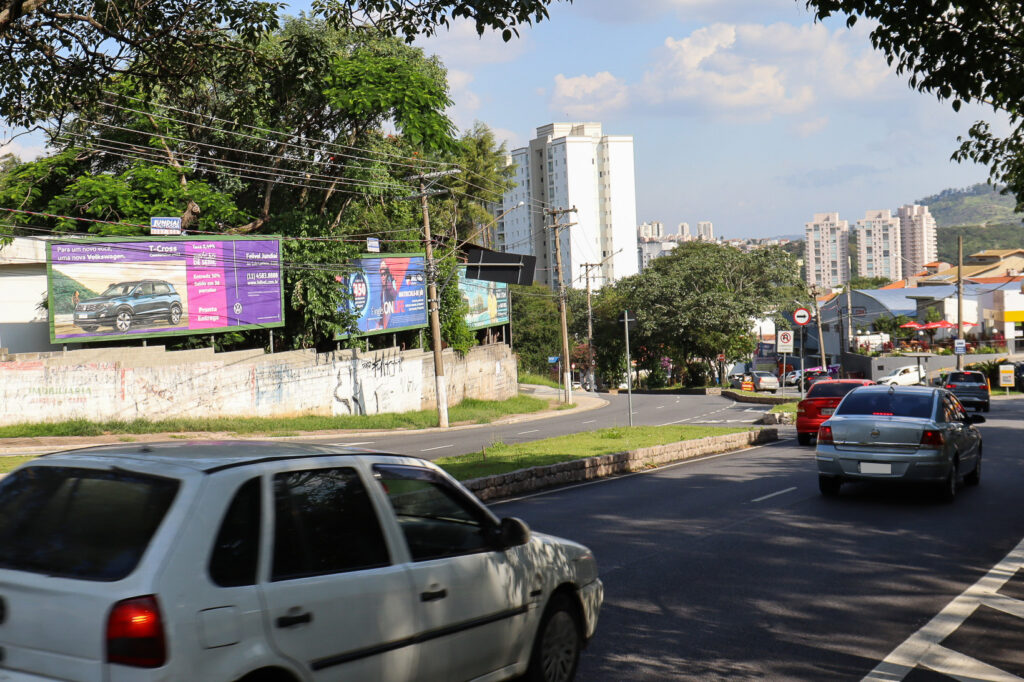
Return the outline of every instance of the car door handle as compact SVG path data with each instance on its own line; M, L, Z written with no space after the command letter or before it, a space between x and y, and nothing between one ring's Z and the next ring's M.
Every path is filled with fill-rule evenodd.
M424 602L432 601L446 598L447 594L447 590L443 588L442 589L421 592L420 597L421 601Z
M276 619L275 623L278 628L286 628L298 625L312 622L313 618L310 612L300 613L300 614L281 616Z

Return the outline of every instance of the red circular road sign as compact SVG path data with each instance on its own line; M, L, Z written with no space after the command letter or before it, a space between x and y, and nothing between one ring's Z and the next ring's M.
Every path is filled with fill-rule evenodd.
M811 314L806 308L798 308L793 313L793 321L798 325L802 326L808 324L811 319Z

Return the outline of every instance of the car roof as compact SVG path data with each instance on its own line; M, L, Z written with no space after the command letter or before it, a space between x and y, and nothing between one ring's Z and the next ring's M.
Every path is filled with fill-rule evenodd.
M142 460L148 462L190 468L203 473L212 473L225 469L271 461L328 456L359 456L392 457L403 460L420 459L415 457L385 453L364 449L303 443L248 440L203 441L195 440L106 445L56 452L41 456L48 461L64 459L75 460L86 458L93 460L107 460L112 463Z
M887 392L892 391L896 393L904 393L933 394L943 389L939 389L927 386L915 386L887 385L871 384L863 387L863 391L876 392ZM859 388L858 393L862 390Z
M866 379L855 379L848 378L844 379L835 379L819 381L815 385L831 384L838 383L854 383L862 385L875 385L874 381Z

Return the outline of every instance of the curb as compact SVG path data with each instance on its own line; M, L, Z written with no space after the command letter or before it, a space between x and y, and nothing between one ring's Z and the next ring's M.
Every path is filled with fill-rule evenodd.
M740 433L709 437L617 453L574 460L551 465L528 468L507 473L467 480L461 483L483 501L495 501L549 488L645 470L662 465L707 455L739 450L752 446L779 440L777 429L767 428Z
M241 436L228 433L209 432L114 434L105 436L45 437L18 439L37 442L33 445L7 447L0 444L0 457L11 456L41 455L59 450L82 448L100 445L161 441L176 439L187 440L267 440L268 436ZM499 425L506 425L539 420L598 409L607 405L609 401L590 396L578 397L579 404L574 408L565 410L551 409L519 415L510 415L485 424L463 424L443 429L436 427L417 429L363 430L355 429L308 432L301 435L274 437L273 440L286 441L296 441L327 436L345 437L352 436L383 436L400 434L429 433L442 431L451 432Z
M787 396L785 397L773 395L771 396L750 396L727 389L722 389L721 395L728 397L738 402L747 403L777 405L792 402L796 402L800 400L799 393L791 397Z

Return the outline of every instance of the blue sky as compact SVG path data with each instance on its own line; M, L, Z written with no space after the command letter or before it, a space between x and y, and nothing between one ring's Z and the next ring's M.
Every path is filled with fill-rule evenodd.
M553 121L600 121L607 133L635 137L637 221L661 220L672 231L679 222L714 221L716 234L730 238L800 234L815 212L837 212L852 224L869 210L892 209L948 188L966 186L987 179L986 168L949 161L962 136L976 119L992 120L996 134L1006 130L1005 121L982 107L965 107L959 114L932 96L913 91L869 44L869 26L860 21L852 31L838 20L816 25L800 0L578 0L552 4L550 20L521 30L521 37L505 44L496 33L478 37L470 24L461 21L436 37L416 42L429 53L437 54L447 66L454 105L449 114L462 130L482 120L513 148L527 143L537 127ZM38 136L20 138L4 149L30 159L42 150ZM308 9L308 1L291 2L292 10Z
M638 221L662 220L671 231L680 222L714 221L716 234L730 238L799 234L815 212L837 212L852 224L869 210L892 209L946 189L985 181L986 168L949 161L962 136L976 119L992 120L998 133L1006 124L988 109L967 106L958 113L932 96L913 91L869 44L869 26L861 21L851 31L840 21L815 24L802 2L791 0L578 0L552 5L550 20L521 30L521 38L505 45L496 34L478 38L470 24L456 24L449 32L416 43L446 62L454 104L450 114L460 129L482 120L514 147L526 144L538 126L554 121L600 121L606 133L634 136Z

